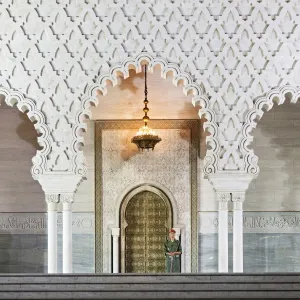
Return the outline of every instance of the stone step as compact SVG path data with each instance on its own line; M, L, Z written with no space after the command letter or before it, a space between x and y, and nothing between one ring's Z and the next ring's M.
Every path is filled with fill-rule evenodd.
M238 275L218 274L177 274L163 275L149 274L145 275L137 274L75 274L63 275L59 274L55 275L11 274L4 274L0 275L0 299L217 299L235 299L239 298L248 299L262 299L271 298L276 299L289 298L300 299L300 274L271 274L269 273L265 275L259 274L242 274Z
M115 283L116 281L124 283L130 283L133 281L137 283L152 282L154 283L159 282L189 282L187 283L196 282L251 282L300 282L300 273L289 273L281 274L277 273L255 274L198 274L141 274L61 274L35 274L31 273L25 274L15 273L17 274L8 273L10 274L0 274L0 284L10 282L16 282L29 283L33 281L36 283L73 283L100 283Z

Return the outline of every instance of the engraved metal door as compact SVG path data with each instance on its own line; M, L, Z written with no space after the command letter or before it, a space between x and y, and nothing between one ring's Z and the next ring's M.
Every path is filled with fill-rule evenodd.
M126 226L124 231L125 235L124 251L125 257L125 272L130 273L161 273L165 271L165 267L164 244L168 230L171 225L171 212L168 203L155 193L148 191L143 191L132 197L129 201L125 211L125 218Z

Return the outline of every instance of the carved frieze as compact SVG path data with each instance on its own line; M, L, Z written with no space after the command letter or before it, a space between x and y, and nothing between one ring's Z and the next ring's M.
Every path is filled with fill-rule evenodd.
M251 212L243 212L243 232L246 233L300 233L300 214L296 212L265 212L261 213ZM199 232L204 234L207 233L217 233L218 229L218 212L199 212ZM229 212L228 223L229 231L232 232L233 224L232 212Z
M0 234L47 234L47 213L0 213ZM72 228L73 234L90 234L94 235L94 213L76 213L72 212ZM58 213L57 223L58 227L58 233L61 234L62 232L62 214Z

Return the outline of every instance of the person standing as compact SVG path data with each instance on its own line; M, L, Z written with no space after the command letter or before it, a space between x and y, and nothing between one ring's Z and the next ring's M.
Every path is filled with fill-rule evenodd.
M176 231L174 229L170 229L169 232L169 239L167 239L164 245L165 250L166 262L166 273L180 273L180 257L182 253L182 249L181 246L180 241L175 239L175 235Z

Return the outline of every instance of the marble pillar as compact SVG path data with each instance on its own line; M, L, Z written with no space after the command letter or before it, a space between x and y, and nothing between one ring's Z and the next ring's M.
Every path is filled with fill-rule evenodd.
M63 273L72 273L72 204L74 200L74 194L72 193L63 193L65 194L61 194L61 200L63 207L62 216L63 214Z
M233 210L233 272L243 272L243 209L243 204L245 197L245 192L233 192L232 194Z
M59 201L59 195L57 194L45 194L46 202L47 202L48 220L47 231L48 229L48 273L57 273L57 204Z
M120 228L111 228L111 232L113 239L113 273L119 273L119 244Z
M228 202L230 201L230 197L231 197L229 192L217 192L218 210L219 219L218 228L218 271L224 273L228 272Z

